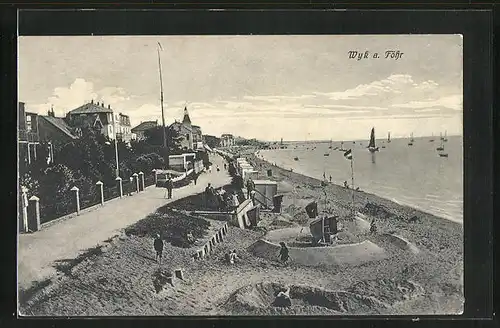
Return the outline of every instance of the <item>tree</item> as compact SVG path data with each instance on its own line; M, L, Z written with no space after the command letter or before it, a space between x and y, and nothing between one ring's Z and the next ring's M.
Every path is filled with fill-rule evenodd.
M221 139L215 136L210 135L206 135L204 136L205 142L209 147L214 148L218 147L220 144Z

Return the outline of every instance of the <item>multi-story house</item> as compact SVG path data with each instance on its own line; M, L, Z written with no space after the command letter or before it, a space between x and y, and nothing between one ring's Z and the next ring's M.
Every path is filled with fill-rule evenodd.
M145 131L155 128L159 125L157 120L155 121L146 121L142 122L138 125L135 127L131 129L132 134L132 138L138 140L138 141L146 139L145 138Z
M180 145L183 150L190 150L203 149L202 136L201 128L198 126L192 124L187 108L185 106L184 113L182 122L175 122L170 126L173 130L177 132L180 141Z
M115 114L109 105L106 107L104 103L95 102L92 100L91 102L83 105L71 111L67 114L66 119L69 125L78 129L87 128L92 128L98 131L105 136L113 140L116 138L120 139L126 142L130 142L131 136L130 120L127 115L120 113Z
M24 161L28 164L37 159L37 148L40 143L38 124L38 114L26 111L25 104L24 102L19 102L18 107L18 133L19 155L19 159Z

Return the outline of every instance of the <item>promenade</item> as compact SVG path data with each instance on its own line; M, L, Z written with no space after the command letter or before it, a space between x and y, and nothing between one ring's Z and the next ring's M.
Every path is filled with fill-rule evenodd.
M18 287L23 290L28 288L35 282L50 278L56 274L54 266L56 261L73 259L86 250L96 246L115 235L120 233L122 229L140 220L160 207L173 201L204 191L209 182L216 188L229 183L231 179L224 169L223 158L215 154L210 157L213 164L212 173L207 172L200 175L196 185L192 184L173 191L173 199L164 199L165 189L153 187L146 188L143 192L112 201L97 209L49 226L37 232L30 234L20 234L18 240ZM221 169L220 173L215 170L217 164Z

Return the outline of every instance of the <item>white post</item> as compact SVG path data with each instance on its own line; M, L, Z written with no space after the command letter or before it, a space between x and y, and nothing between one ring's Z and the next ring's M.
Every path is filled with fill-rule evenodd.
M132 175L136 183L136 190L138 194L139 192L139 188L138 175L139 174L135 173Z
M122 198L123 196L122 177L121 179L121 177L117 177L115 180L117 181L117 185L119 192L119 197Z
M144 174L141 170L141 172L139 172L139 176L141 177L142 189L143 190L145 190L145 185Z
M154 177L154 181L156 187L157 181L157 170L155 169L152 170Z
M98 185L100 188L101 204L102 205L104 205L104 200L103 187L103 183L100 181L99 181L95 184Z
M75 192L76 202L76 212L78 216L80 212L79 193L79 187L78 189L75 185L72 189L71 187L71 191L73 191Z
M32 232L33 231L39 231L40 229L40 217L39 202L39 198L35 196L32 196L29 200L29 216L30 214L29 220Z
M21 189L22 196L21 200L22 210L22 229L24 232L28 232L28 212L27 214L28 201L27 194L28 190L26 187L22 186Z

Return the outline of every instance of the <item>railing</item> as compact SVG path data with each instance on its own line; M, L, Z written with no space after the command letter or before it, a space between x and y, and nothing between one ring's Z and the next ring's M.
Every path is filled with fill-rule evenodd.
M39 142L39 136L37 132L35 132L24 130L19 130L19 141L35 142Z

